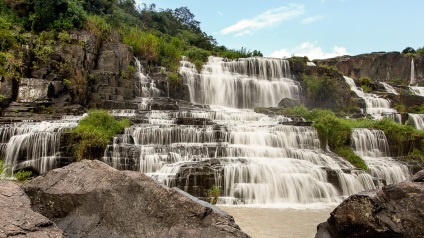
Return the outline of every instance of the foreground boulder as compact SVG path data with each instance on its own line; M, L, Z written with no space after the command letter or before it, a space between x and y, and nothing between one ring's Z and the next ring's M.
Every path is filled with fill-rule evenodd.
M424 237L424 170L421 170L411 179L401 183L386 186L381 189L365 192L350 196L335 209L331 214L327 222L321 223L318 227L316 238L355 237Z
M50 172L27 183L24 188L31 200L34 209L52 220L70 237L250 237L239 229L230 215L177 189L171 189L159 184L149 177L138 172L126 171L118 171L99 161L91 161L85 160Z
M29 199L17 183L9 181L0 181L0 237L16 237L49 238L55 238L64 237L62 232L52 221L38 213L34 212L31 208Z

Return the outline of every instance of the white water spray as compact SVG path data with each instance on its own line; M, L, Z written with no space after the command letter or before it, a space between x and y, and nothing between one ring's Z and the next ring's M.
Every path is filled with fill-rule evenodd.
M384 179L387 184L399 183L410 177L410 174L407 166L400 163L389 157L389 146L385 135L383 131L358 128L353 130L352 137L354 152L365 161L374 177Z

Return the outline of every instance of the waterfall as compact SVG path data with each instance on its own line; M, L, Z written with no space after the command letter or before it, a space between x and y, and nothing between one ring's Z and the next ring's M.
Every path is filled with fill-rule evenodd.
M142 97L159 97L160 95L160 91L156 86L154 82L151 78L147 76L142 72L144 71L140 61L136 58L134 58L135 60L136 71L136 75L139 80L136 84L136 88L140 89L139 90L139 96Z
M415 75L415 68L414 59L411 59L411 66L410 77L410 81L409 86L417 86L417 81Z
M61 154L59 150L61 134L77 126L77 122L83 117L74 117L66 116L62 120L54 121L32 122L24 122L12 124L8 124L0 126L0 133L1 143L0 150L6 166L12 171L14 171L18 169L31 167L42 173L47 172L57 167L57 163L61 158Z
M181 118L202 118L210 120L216 123L201 126L189 125L180 125L173 123L164 124L157 121L134 125L126 129L124 134L115 138L113 142L106 150L103 160L115 168L137 170L147 174L170 187L179 185L183 189L203 197L202 184L210 180L222 189L220 203L267 204L330 203L341 201L342 197L367 189L375 188L371 176L365 173L345 173L344 170L353 170L353 166L341 159L328 156L322 151L317 133L313 128L279 124L283 117L272 117L257 113L249 109L238 109L211 105L211 109L197 110L163 111L151 111L147 118L161 118L171 120ZM335 172L339 187L329 182L327 169Z
M200 73L197 73L195 66L185 59L181 62L180 73L189 87L191 102L202 104L218 105L235 108L252 108L260 106L276 106L280 100L284 98L299 99L299 87L296 82L290 79L291 75L288 61L281 59L260 58L258 57L241 59L233 61L228 61L222 58L211 56Z
M359 128L353 129L352 138L352 143L353 149L357 155L361 157L365 161L369 168L372 175L375 177L385 180L387 184L399 183L407 179L410 175L407 166L400 163L389 157L389 146L384 132L380 130L374 130Z
M414 59L411 59L411 67L410 80L409 87L412 92L416 95L424 97L424 87L419 87L416 78L415 68Z
M386 83L382 82L380 83L383 85L387 92L388 93L396 95L399 95L399 93L390 85Z
M412 125L414 127L419 130L424 130L424 114L415 114L409 113L408 116L408 123Z
M382 114L393 114L398 112L394 109L392 107L391 109L389 100L381 98L374 94L368 93L364 93L363 90L357 87L353 79L348 77L344 76L344 78L346 82L351 88L351 90L357 94L357 96L363 98L366 104L365 114L369 114L374 115L377 117Z

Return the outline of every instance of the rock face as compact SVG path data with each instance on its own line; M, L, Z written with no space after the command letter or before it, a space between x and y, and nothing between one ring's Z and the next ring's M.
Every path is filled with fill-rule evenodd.
M59 228L66 232L69 237L250 237L239 229L230 215L177 189L170 189L159 184L150 178L137 172L123 171L118 171L99 161L90 161L86 160L69 166L51 171L44 176L36 178L26 184L24 189L31 199L34 209L56 222Z
M398 52L383 52L379 53L373 53L354 56L344 56L317 61L317 65L327 65L336 67L343 75L353 78L358 79L362 77L368 77L377 82L387 82L401 80L405 86L409 84L411 73L411 56L405 55ZM414 60L415 68L415 75L417 80L420 85L424 82L424 57L419 57Z
M30 201L29 199L19 185L10 181L0 181L0 237L16 237L49 238L54 238L65 237L60 229L50 220L40 214L33 211L30 206Z
M387 186L379 190L365 192L353 195L340 204L331 214L327 222L321 223L318 227L316 238L334 237L424 237L424 205L422 201L424 201L424 169L413 176L413 178L404 182Z

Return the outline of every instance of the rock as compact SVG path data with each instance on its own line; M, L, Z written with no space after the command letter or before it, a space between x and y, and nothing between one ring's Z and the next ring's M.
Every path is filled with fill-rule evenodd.
M330 237L424 237L424 205L422 201L424 201L424 169L407 181L397 184L389 185L377 190L368 191L353 195L348 198L337 207L331 214L329 219L326 222L319 224L317 233L315 237L319 238Z
M65 237L63 233L52 221L38 213L34 212L30 206L30 200L17 183L10 181L0 181L0 237L17 237L46 238L54 238Z
M59 169L54 170L25 184L24 188L32 201L33 209L50 218L71 237L248 237L234 222L233 217L213 206L199 200L176 188L171 189L159 184L149 177L138 172L126 171L118 171L99 161L85 160Z
M299 106L300 104L301 103L297 100L292 99L288 98L284 98L278 103L278 107L284 108L288 108L296 106Z

